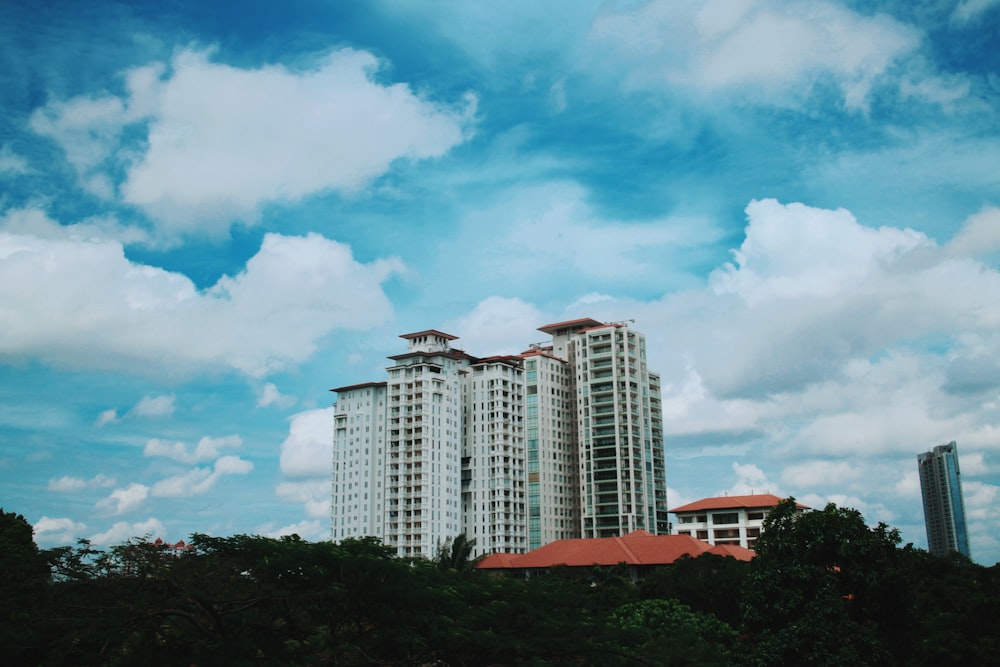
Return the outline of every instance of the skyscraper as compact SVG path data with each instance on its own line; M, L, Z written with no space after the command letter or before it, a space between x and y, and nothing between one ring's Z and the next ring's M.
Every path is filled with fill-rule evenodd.
M334 423L331 535L334 540L373 534L405 556L433 556L439 545L461 533L476 541L473 555L497 552L521 553L558 539L619 536L640 528L655 534L668 534L662 414L658 375L647 370L645 337L626 323L604 323L587 318L540 327L553 340L532 345L522 354L477 358L451 346L457 337L434 330L401 335L410 344L406 353L389 357L388 380L337 388Z
M970 553L956 442L952 441L935 447L932 451L923 453L917 456L929 550L932 554L943 555L954 550L970 558Z

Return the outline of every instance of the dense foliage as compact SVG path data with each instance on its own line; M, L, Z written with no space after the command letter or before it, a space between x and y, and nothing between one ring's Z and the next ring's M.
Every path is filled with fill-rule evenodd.
M225 538L195 535L184 552L138 539L102 551L86 543L41 552L34 544L30 526L21 516L0 510L0 554L4 607L0 633L0 652L7 664L46 665L703 665L904 665L995 664L1000 647L1000 566L985 568L960 558L942 559L900 544L897 532L883 525L869 529L857 511L833 507L798 515L789 501L772 512L751 564L716 556L688 557L635 583L624 568L582 571L562 567L527 580L475 571L470 565L471 542L461 536L443 547L436 562L400 559L375 539L312 543L293 537L278 539L243 535Z

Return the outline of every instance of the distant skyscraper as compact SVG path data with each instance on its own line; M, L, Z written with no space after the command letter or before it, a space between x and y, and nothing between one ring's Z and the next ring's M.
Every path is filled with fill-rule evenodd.
M970 558L970 553L956 441L934 447L932 451L917 455L929 551L936 555L944 555L954 550Z

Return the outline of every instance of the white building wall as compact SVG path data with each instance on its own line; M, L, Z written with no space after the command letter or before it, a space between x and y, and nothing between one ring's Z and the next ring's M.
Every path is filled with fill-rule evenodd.
M667 534L669 527L666 500L666 488L662 424L658 377L647 372L644 336L623 322L583 330L570 347L575 358L578 405L577 417L580 436L580 459L582 531L584 537L604 537L620 535L639 529L655 534ZM654 429L654 418L660 424Z
M331 537L335 542L350 537L383 536L384 466L386 397L385 383L370 383L338 391L338 399L334 406L334 421L332 475Z
M580 537L579 486L577 475L576 401L573 386L573 369L566 361L550 354L552 348L532 350L525 354L526 449L528 462L528 549L534 549L559 539L571 539Z
M430 334L410 338L409 353L392 358L398 362L388 369L387 395L386 480L384 541L397 549L399 556L435 557L439 546L462 531L460 484L460 466L462 447L462 378L467 362L464 354L451 350L447 342L453 338Z
M526 472L524 426L524 378L519 358L507 358L472 363L465 377L464 446L462 461L462 493L463 531L468 538L475 540L473 556L495 552L522 553L526 551Z
M764 519L772 507L764 508L726 508L702 510L695 512L675 513L677 521L673 529L673 535L688 535L708 542L713 545L720 544L735 544L752 550L760 534Z

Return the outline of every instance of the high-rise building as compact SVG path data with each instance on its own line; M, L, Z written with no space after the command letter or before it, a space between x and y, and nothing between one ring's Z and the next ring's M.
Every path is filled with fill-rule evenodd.
M522 553L559 539L620 536L641 528L653 534L669 534L659 376L647 370L645 337L625 323L604 323L587 318L540 327L553 340L535 344L522 354L477 358L451 346L457 337L434 330L401 335L410 344L406 353L389 357L388 380L341 387L335 390L331 535L333 539L376 535L404 556L433 556L441 545L461 532L475 541L474 555L497 552Z
M932 451L917 455L929 552L936 555L944 555L954 550L970 558L970 552L956 441L934 447Z
M334 420L334 447L333 451L331 536L335 541L346 537L383 534L383 526L385 455L386 382L370 382L334 389L339 394Z

